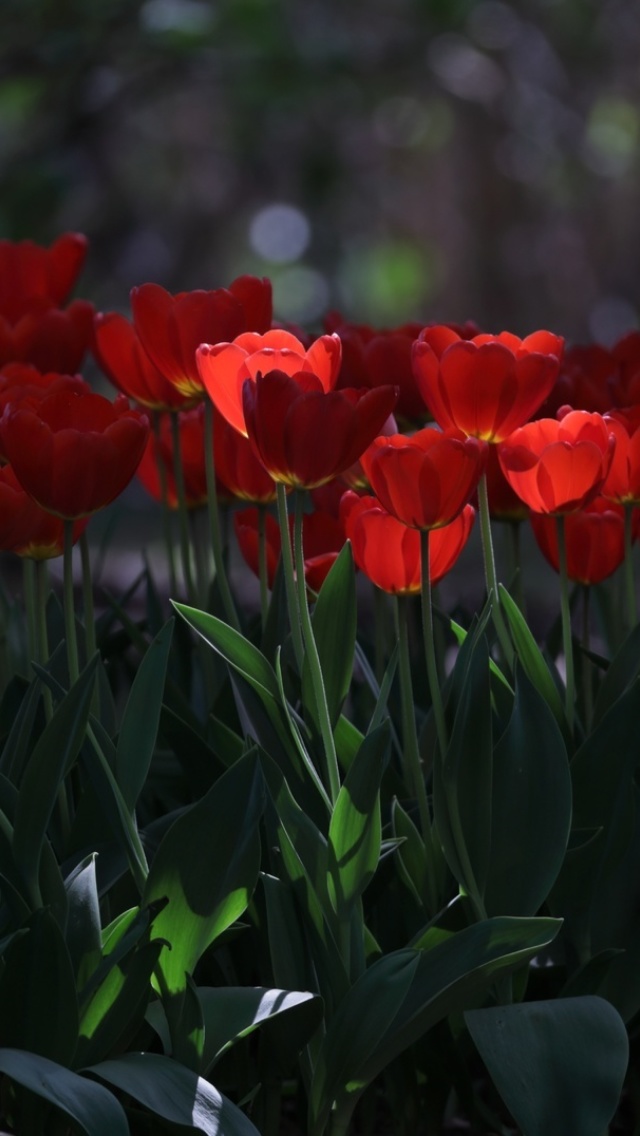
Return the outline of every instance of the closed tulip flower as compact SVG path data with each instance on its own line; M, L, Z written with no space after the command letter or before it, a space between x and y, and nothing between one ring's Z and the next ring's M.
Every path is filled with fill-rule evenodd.
M605 417L608 429L615 437L616 441L614 454L609 472L602 488L602 495L612 501L625 505L640 505L640 407L635 407L625 411L615 411Z
M220 415L214 416L215 461L216 473L225 487L226 494L239 500L265 504L276 500L276 484L255 452L250 440L239 433Z
M94 354L101 369L114 386L128 397L146 408L162 411L186 409L196 399L184 394L161 373L142 346L133 326L123 315L115 312L97 313L94 323Z
M582 510L568 515L564 519L564 532L566 548L567 575L570 580L585 585L597 584L612 575L623 562L625 552L624 535L624 509L598 496ZM558 531L555 518L541 514L531 515L531 523L536 541L546 559L555 570L559 571Z
M70 521L90 515L110 503L122 492L133 476L143 454L149 430L148 417L130 408L125 396L118 396L113 404L98 394L65 388L57 390L34 402L6 408L0 422L2 447L24 489L44 509Z
M354 464L374 438L393 409L397 395L396 387L381 387L374 390L352 389L325 392L320 379L313 374L302 372L292 376L276 370L245 381L243 389L244 416L251 444L265 467L275 481L294 488L312 488L332 479Z
M502 442L513 431L527 422L550 393L558 375L563 339L547 331L538 331L522 339L508 332L493 336L482 333L464 341L453 329L443 326L426 327L413 347L413 366L420 393L436 421L443 428L454 428L492 443Z
M248 379L255 381L258 375L277 370L291 377L301 372L314 375L323 391L327 392L335 386L340 366L341 346L337 335L323 335L307 348L293 333L283 329L273 329L261 335L250 332L239 336L231 343L202 343L196 354L200 376L210 398L220 413L236 430L246 435L248 431L245 421L243 402L243 386Z
M41 561L61 556L64 548L64 523L62 519L44 510L27 494L18 481L11 466L7 465L0 469L0 548L4 551L10 551L21 557ZM88 517L75 522L73 528L73 544L78 539L88 523Z
M88 243L83 234L70 232L62 235L48 248L40 246L29 240L14 242L0 239L0 315L10 324L15 325L26 313L51 307L58 307L66 301L84 264Z
M363 456L362 463L373 491L387 510L409 527L424 530L436 529L449 524L462 510L475 490L485 465L487 446L476 438L467 437L458 431L441 431L434 428L426 428L410 436L400 434L376 438Z
M565 514L584 508L601 490L610 469L615 445L615 437L606 420L600 415L583 411L570 411L559 419L540 419L517 430L500 446L499 455L502 470L511 487L534 513Z
M32 364L41 371L74 372L79 368L91 343L94 308L90 302L79 299L74 301L65 309L59 309L52 306L41 305L23 314L14 325L0 314L0 366L14 360Z

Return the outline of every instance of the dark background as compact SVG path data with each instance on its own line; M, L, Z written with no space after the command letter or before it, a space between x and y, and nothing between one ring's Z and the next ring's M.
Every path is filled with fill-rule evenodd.
M637 325L640 306L640 196L638 189L640 126L640 5L634 0L481 0L3 0L0 87L0 235L48 242L65 229L81 230L91 239L90 254L78 291L102 308L127 307L130 286L152 279L172 290L222 286L243 270L273 276L278 315L316 328L329 306L383 326L408 320L475 320L486 330L522 333L544 325L574 340L609 342Z

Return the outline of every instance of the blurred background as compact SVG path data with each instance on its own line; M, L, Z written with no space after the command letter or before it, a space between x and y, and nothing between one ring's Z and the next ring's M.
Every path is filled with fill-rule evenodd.
M171 290L219 287L244 271L272 276L278 316L316 329L328 308L385 327L411 320L475 321L485 330L524 333L542 325L578 342L610 342L637 325L640 312L640 4L633 0L302 0L3 0L0 88L0 236L48 243L64 229L86 232L91 247L78 292L103 308L127 309L130 286L153 279Z

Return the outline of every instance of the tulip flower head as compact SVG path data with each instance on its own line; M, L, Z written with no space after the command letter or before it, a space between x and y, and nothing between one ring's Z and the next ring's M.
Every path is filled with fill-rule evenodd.
M564 531L567 561L567 575L570 580L585 585L597 584L612 575L623 562L625 553L624 530L624 509L598 496L583 509L564 517ZM555 517L543 514L531 514L531 523L536 541L546 559L555 570L559 571L558 533Z

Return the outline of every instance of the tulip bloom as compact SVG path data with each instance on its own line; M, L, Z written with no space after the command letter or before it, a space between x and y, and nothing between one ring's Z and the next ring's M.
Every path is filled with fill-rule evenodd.
M609 472L602 488L602 495L612 501L625 505L640 505L640 406L626 411L615 411L605 417L608 429L615 436L616 442L612 463Z
M337 335L322 336L307 348L295 335L285 329L273 329L261 335L251 332L240 335L232 342L202 343L195 355L202 382L213 403L225 419L240 433L247 435L243 403L243 386L248 379L255 381L258 375L277 370L291 377L301 372L312 374L317 378L323 391L327 392L335 386L338 375L341 355L340 341Z
M436 421L443 428L454 428L492 443L501 442L516 429L528 421L551 391L558 375L563 339L546 331L538 331L523 339L504 331L498 336L480 334L465 341L453 330L444 326L426 327L413 347L413 366L418 387L425 402Z
M611 352L599 344L574 345L565 351L561 360L559 375L550 394L536 413L536 417L555 417L559 409L567 405L577 409L604 414L614 403L612 389L617 371L616 360Z
M340 521L326 513L318 511L304 515L302 523L305 572L305 580L311 591L318 592L345 542L345 533ZM258 509L254 506L234 513L234 527L239 547L245 561L255 575L259 575ZM281 534L279 524L270 513L265 513L265 522L267 582L272 589L281 551Z
M62 555L64 547L64 523L62 519L44 510L27 494L18 481L12 468L8 464L0 469L0 549L34 560L46 560ZM76 542L88 523L88 517L74 522L72 541Z
M387 510L405 525L422 530L436 529L449 524L462 510L475 490L485 465L487 445L475 438L467 437L458 431L441 431L434 428L426 428L410 436L400 434L376 438L361 459L373 491Z
M209 291L198 290L172 295L157 284L149 283L133 289L131 293L131 303L135 330L145 350L162 375L188 399L201 399L206 392L196 363L196 351L200 344L227 342L249 329L264 331L271 323L271 286L268 280L242 276L226 288Z
M624 510L598 496L582 510L565 516L564 521L568 579L587 586L599 583L614 573L624 560L625 551L624 528ZM532 513L531 521L535 539L544 556L555 570L559 572L558 531L555 517Z
M571 513L583 508L600 492L611 467L616 438L603 416L582 411L569 411L560 419L540 419L518 429L499 447L500 466L511 487L533 512L555 514Z
M0 314L9 324L14 325L26 314L36 309L41 311L45 308L60 306L68 297L83 266L88 244L86 237L78 233L64 233L48 248L42 247L29 240L18 242L0 240Z
M152 361L142 346L134 328L124 316L115 312L97 313L94 323L94 354L100 367L109 380L125 395L144 407L161 411L185 409L194 401L168 381Z
M277 493L276 484L256 454L249 439L239 433L220 415L216 414L214 418L214 448L216 473L225 488L225 495L242 500L264 504L274 501Z
M0 436L3 448L23 489L44 509L70 521L90 515L110 503L122 492L133 476L143 454L149 430L148 417L130 408L125 396L118 396L114 405L100 395L65 387L32 402L6 407L0 423Z
M421 537L418 531L404 525L386 511L376 498L369 496L360 497L348 490L342 498L341 514L347 538L351 541L355 564L379 589L399 595L419 594L421 590ZM437 584L453 567L469 538L475 515L474 507L467 505L454 521L430 534L429 545L429 575L432 586Z
M86 352L92 342L93 305L86 300L76 300L65 310L52 307L37 307L22 314L15 324L11 324L0 312L0 366L15 360L32 364L41 371L75 372L81 365Z
M313 488L329 481L354 464L380 430L393 408L397 395L396 387L382 387L375 390L353 389L325 392L320 380L313 374L301 372L292 377L281 371L272 371L254 380L246 380L243 387L244 418L250 439L256 453L274 481L296 488Z
M485 469L489 510L492 519L500 522L517 523L527 519L530 512L529 508L513 490L503 474L499 460L499 446L488 446L487 464Z
M185 490L185 504L188 509L195 509L207 503L207 492L204 443L204 415L202 405L178 413L178 429ZM173 436L169 414L162 414L159 433L151 435L148 439L144 453L136 472L136 476L150 495L159 503L163 499L159 468L162 463L166 482L167 505L172 509L178 509L178 497L175 480ZM220 487L223 494L227 496L225 487Z

